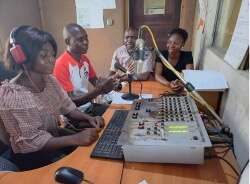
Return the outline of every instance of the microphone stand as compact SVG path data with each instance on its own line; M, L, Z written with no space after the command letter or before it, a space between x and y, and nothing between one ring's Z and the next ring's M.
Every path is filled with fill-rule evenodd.
M132 90L132 88L131 84L133 79L133 75L132 74L128 74L128 78L129 88L129 92L125 94L122 95L122 98L125 100L130 100L131 101L139 98L139 95L133 94L131 88Z

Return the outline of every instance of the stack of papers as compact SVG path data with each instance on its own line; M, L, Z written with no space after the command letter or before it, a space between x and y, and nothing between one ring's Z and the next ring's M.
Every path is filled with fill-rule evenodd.
M223 91L227 89L228 87L228 86L227 82L222 74L216 71L210 70L184 70L183 69L184 79L192 84L194 84L193 85L197 91Z
M111 100L112 100L112 103L110 104L131 104L134 102L130 100L126 100L122 99L122 95L125 93L115 92L117 91L113 91L108 94L109 95ZM142 98L152 98L152 94L141 94Z

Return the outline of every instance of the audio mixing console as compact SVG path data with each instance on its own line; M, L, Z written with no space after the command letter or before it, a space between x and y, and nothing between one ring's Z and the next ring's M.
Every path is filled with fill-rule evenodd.
M166 97L137 100L134 102L131 109L126 119L118 142L122 147L124 155L126 161L145 162L174 163L182 163L201 164L204 160L204 148L212 146L195 103L189 96L164 96Z

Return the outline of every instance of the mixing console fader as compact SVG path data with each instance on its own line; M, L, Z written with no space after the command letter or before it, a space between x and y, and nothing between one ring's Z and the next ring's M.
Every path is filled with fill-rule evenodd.
M186 163L199 164L204 162L204 147L210 147L211 145L210 141L199 113L194 101L189 96L171 96L169 97L163 97L159 98L145 99L134 101L132 108L127 117L120 137L118 143L122 145L124 156L126 161L145 162L176 163Z

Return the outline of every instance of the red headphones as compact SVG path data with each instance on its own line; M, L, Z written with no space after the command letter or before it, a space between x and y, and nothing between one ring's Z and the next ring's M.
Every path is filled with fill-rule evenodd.
M10 52L13 58L17 64L23 64L26 60L27 58L20 44L17 44L15 40L15 35L19 30L23 28L27 28L27 26L22 26L15 28L11 31L10 36L10 43L11 45Z

